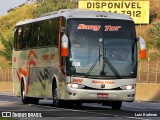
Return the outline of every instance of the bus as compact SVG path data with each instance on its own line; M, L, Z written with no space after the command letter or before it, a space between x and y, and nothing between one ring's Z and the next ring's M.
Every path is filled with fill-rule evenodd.
M137 68L139 56L142 59L146 57L146 45L144 39L136 36L135 25L133 19L129 16L121 14L108 12L102 12L89 10L73 9L66 9L45 14L37 18L21 21L16 24L14 34L14 45L12 59L12 68L14 84L14 91L15 95L21 95L22 101L25 104L31 103L34 104L38 104L40 99L46 98L53 99L53 105L57 107L81 106L84 103L98 103L105 106L109 106L116 110L120 109L122 105L122 102L134 102L136 90Z

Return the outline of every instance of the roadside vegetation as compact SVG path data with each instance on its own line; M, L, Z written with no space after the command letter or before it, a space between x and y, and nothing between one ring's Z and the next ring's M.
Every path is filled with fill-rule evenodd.
M23 4L16 8L12 8L9 10L7 15L3 16L0 17L0 43L1 41L0 48L0 67L6 67L11 66L12 55L13 37L14 27L17 22L26 19L34 18L38 17L43 14L46 13L59 10L60 9L77 8L77 2L70 2L70 0L47 0L45 1L41 0L37 0L38 2L34 4L27 5ZM146 41L147 42L148 58L146 59L147 61L149 57L150 60L160 60L160 4L159 0L153 0L151 1L150 2L150 24L148 25L138 25L136 26L137 34L138 36L142 36Z
M0 117L0 120L17 120L13 118L8 118Z
M147 56L149 56L145 59L148 60L153 60L155 61L160 60L160 4L159 0L150 0L150 24L148 25L138 25L136 26L137 34L138 36L142 36L146 41L147 45Z
M14 27L17 22L21 20L32 18L34 17L33 14L33 13L35 10L37 6L36 4L31 4L33 5L24 5L13 9L9 11L9 13L7 15L0 17L0 44L1 42L0 47L0 68L3 67L7 67L11 66L12 54L13 39Z

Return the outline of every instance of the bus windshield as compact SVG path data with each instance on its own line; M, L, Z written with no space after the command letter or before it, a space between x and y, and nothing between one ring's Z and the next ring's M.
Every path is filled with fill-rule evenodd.
M108 77L112 78L123 77L127 77L135 78L137 73L136 74L137 64L137 53L136 36L134 24L132 21L123 20L103 19L69 19L68 22L68 35L70 43L70 47L69 62L70 63L68 68L70 72L69 73L76 76L80 75L82 76L83 75L89 77Z

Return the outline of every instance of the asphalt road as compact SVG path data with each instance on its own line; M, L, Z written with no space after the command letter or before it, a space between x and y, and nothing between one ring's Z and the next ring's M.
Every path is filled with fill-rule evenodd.
M136 102L130 103L124 102L122 106L121 110L113 110L109 107L102 106L101 104L97 104L93 103L89 104L88 103L84 103L82 107L78 109L76 108L57 108L52 106L52 100L40 100L40 103L37 105L29 104L24 106L21 102L21 98L19 97L4 95L0 95L0 117L4 117L10 115L15 118L18 119L26 120L35 119L41 120L49 119L54 120L52 119L63 120L71 120L75 119L76 120L92 120L90 119L99 120L113 119L116 120L127 120L131 119L146 120L159 120L160 118L160 103L142 102Z

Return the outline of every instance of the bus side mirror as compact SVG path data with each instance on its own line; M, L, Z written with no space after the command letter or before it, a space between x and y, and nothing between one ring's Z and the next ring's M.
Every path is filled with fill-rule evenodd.
M61 56L64 57L68 57L68 36L67 38L66 34L63 34L62 38L61 47Z
M140 46L140 52L139 50L140 59L145 59L146 57L146 45L145 41L142 37L138 37L138 41Z

